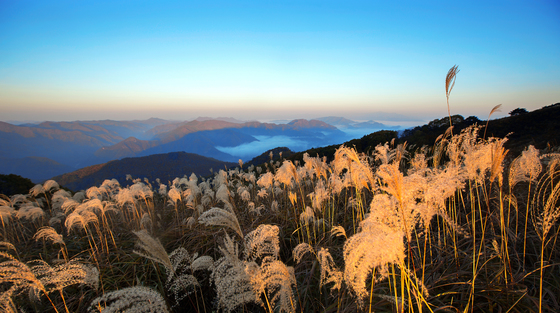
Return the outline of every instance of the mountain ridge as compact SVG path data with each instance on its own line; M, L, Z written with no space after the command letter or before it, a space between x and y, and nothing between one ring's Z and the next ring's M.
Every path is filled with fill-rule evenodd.
M171 181L175 178L194 173L199 176L207 176L211 174L210 169L212 168L217 170L221 169L234 167L238 165L237 163L221 161L186 152L174 152L165 154L156 154L142 157L130 158L110 161L106 163L94 165L75 171L51 178L56 181L61 185L74 191L84 190L92 186L98 186L106 179L117 179L122 185L126 185L127 175L137 178L141 178L145 177L152 181L159 179L164 182Z

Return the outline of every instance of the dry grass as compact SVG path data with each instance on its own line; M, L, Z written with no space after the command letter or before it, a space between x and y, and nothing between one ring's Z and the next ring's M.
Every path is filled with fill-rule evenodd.
M2 202L3 239L0 287L5 310L22 309L29 311L64 311L135 310L137 299L151 298L154 306L174 312L251 311L315 312L394 311L458 311L549 312L560 310L556 296L560 291L560 281L557 274L560 256L557 248L560 188L559 156L541 155L531 146L518 158L506 165L507 151L503 149L503 139L478 139L478 129L473 129L440 140L432 155L426 149L410 151L402 147L379 146L372 155L361 155L346 147L341 147L332 162L307 156L303 165L287 162L271 164L267 171L258 171L253 167L217 172L214 179L182 178L161 187L137 181L129 188L113 183L74 196L42 187L34 187L30 195L16 196ZM83 265L64 262L79 257L100 272L100 289L76 288L75 284L90 285L84 277L68 274ZM33 291L34 298L23 297L22 291ZM50 279L54 272L63 280Z
M558 297L560 290L560 253L557 246L560 230L560 155L542 155L532 146L510 162L504 147L505 138L479 138L479 128L473 127L453 136L448 99L459 71L456 65L449 70L445 84L450 127L431 148L411 149L394 143L377 146L372 154L361 154L344 145L337 150L333 161L305 155L303 164L286 160L272 162L261 168L221 170L211 178L184 177L165 183L129 178L133 184L126 188L113 179L74 195L61 190L54 180L32 188L28 195L18 195L0 200L1 235L0 246L0 309L9 312L167 312L527 312L560 312Z

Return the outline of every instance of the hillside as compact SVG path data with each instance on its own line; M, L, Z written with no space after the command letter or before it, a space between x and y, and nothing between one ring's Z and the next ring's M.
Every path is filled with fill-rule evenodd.
M240 132L235 129L221 129L209 131L200 131L188 134L177 140L151 147L142 151L137 152L135 156L145 156L153 154L159 154L180 151L197 154L207 157L230 162L237 162L239 158L220 151L215 147L230 147L252 142L257 140L254 137Z
M174 122L154 118L141 121L115 121L111 120L62 122L44 122L37 124L14 125L0 121L0 158L5 159L0 169L0 173L13 174L29 177L36 182L77 169L118 159L182 151L230 162L235 162L243 156L219 150L225 148L246 145L258 140L265 140L273 136L298 137L293 141L306 142L307 146L299 147L298 151L313 146L322 146L333 142L329 140L333 138L341 138L345 135L334 127L320 121L295 120L288 124L281 125L256 122L244 122L230 118L213 119L205 117L201 117L195 120L186 122ZM271 148L271 144L261 148L254 146L255 150L246 159ZM334 142L341 142L346 139L336 140ZM37 162L42 159L42 165Z
M31 188L35 186L35 185L30 179L21 177L22 176L12 174L6 175L0 174L0 195L11 196L17 194L27 194ZM0 196L0 199L4 198Z
M210 169L216 170L238 166L238 163L231 163L220 161L194 154L182 152L173 152L175 153L160 154L134 158L127 158L120 160L111 161L107 163L91 166L69 173L54 177L53 179L63 186L74 191L84 190L92 186L98 186L106 179L116 179L123 185L127 184L126 176L130 175L135 178L148 178L151 182L158 178L163 182L167 183L177 177L181 177L194 173L200 176L207 176L211 174Z
M260 136L272 137L277 136L296 137L300 140L311 142L310 146L320 146L330 143L332 139L340 138L340 142L347 140L347 136L337 128L322 121L299 119L293 120L287 124L279 124L255 122L247 122L241 123L222 120L200 118L192 121L179 123L171 123L155 127L148 132L153 135L153 140L147 141L134 140L130 138L114 145L103 147L95 152L96 156L104 158L103 161L125 157L144 156L151 154L181 151L198 154L226 161L236 161L241 157L219 151L216 147L232 147L250 143L257 140L255 137Z
M490 120L488 126L486 137L509 138L504 147L509 150L509 155L513 156L518 154L529 145L533 145L538 149L545 149L549 147L560 147L560 141L558 136L560 128L560 102L527 113ZM384 130L375 132L358 139L350 140L343 144L349 147L355 147L358 152L369 152L378 145L395 140L395 144L404 143L418 147L425 145L431 146L441 134L445 133L449 125L449 117L444 117L432 121L427 124L406 130L399 136L397 131ZM452 118L454 133L458 133L463 129L475 124L482 126L480 136L483 136L486 122L473 116L466 118L455 114ZM326 156L328 160L332 160L334 153L340 145L332 145L296 153L288 159L302 161L304 152L312 156Z
M123 141L123 139L132 136L144 139L146 130L169 122L158 119L151 119L143 121L114 121L110 120L96 121L50 122L45 122L38 124L14 125L0 121L0 158L10 159L2 165L3 172L25 176L37 181L86 166L103 162L93 154L100 148L113 145ZM43 158L57 163L61 166L37 166L37 160ZM30 176L30 169L34 169Z
M40 157L10 158L0 158L0 174L9 174L18 173L19 176L25 177L36 183L41 183L56 175L74 170L72 167L62 164L48 158Z

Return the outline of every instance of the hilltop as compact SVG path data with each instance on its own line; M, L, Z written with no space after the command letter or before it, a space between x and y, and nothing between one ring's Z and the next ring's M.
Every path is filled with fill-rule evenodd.
M54 177L53 179L63 186L74 191L84 190L92 186L98 186L106 179L116 179L123 185L127 184L127 175L137 178L146 178L150 181L154 181L158 179L165 183L179 177L193 173L199 176L207 176L211 175L210 168L215 170L231 168L239 165L236 163L224 162L194 154L182 152L175 152L164 154L157 154L143 157L129 158L125 158L83 168L73 172Z
M528 146L532 145L541 150L560 146L560 142L558 136L560 128L560 102L533 111L488 121L488 127L486 131L486 137L509 138L504 147L509 150L510 155L517 155ZM394 144L406 143L410 146L420 147L425 145L429 146L433 145L437 138L449 128L449 117L445 117L431 121L424 125L405 130L399 136L399 132L392 130L381 130L359 138L345 142L344 146L355 147L358 152L369 152L378 145L394 140ZM482 126L479 136L483 136L487 122L472 116L465 118L459 114L452 117L453 133L458 133L462 130L472 125L478 125ZM302 161L304 152L312 156L326 156L328 160L332 160L335 152L340 145L330 145L323 147L311 149L293 154L289 159Z

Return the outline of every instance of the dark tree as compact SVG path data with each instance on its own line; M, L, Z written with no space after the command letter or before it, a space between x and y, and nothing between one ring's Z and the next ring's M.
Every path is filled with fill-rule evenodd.
M30 179L21 177L21 176L13 174L6 175L0 174L0 194L5 194L3 195L10 196L16 194L27 194L31 188L35 186L35 185Z
M528 113L528 111L524 108L518 108L514 110L510 112L509 111L510 116L516 116L522 114Z

